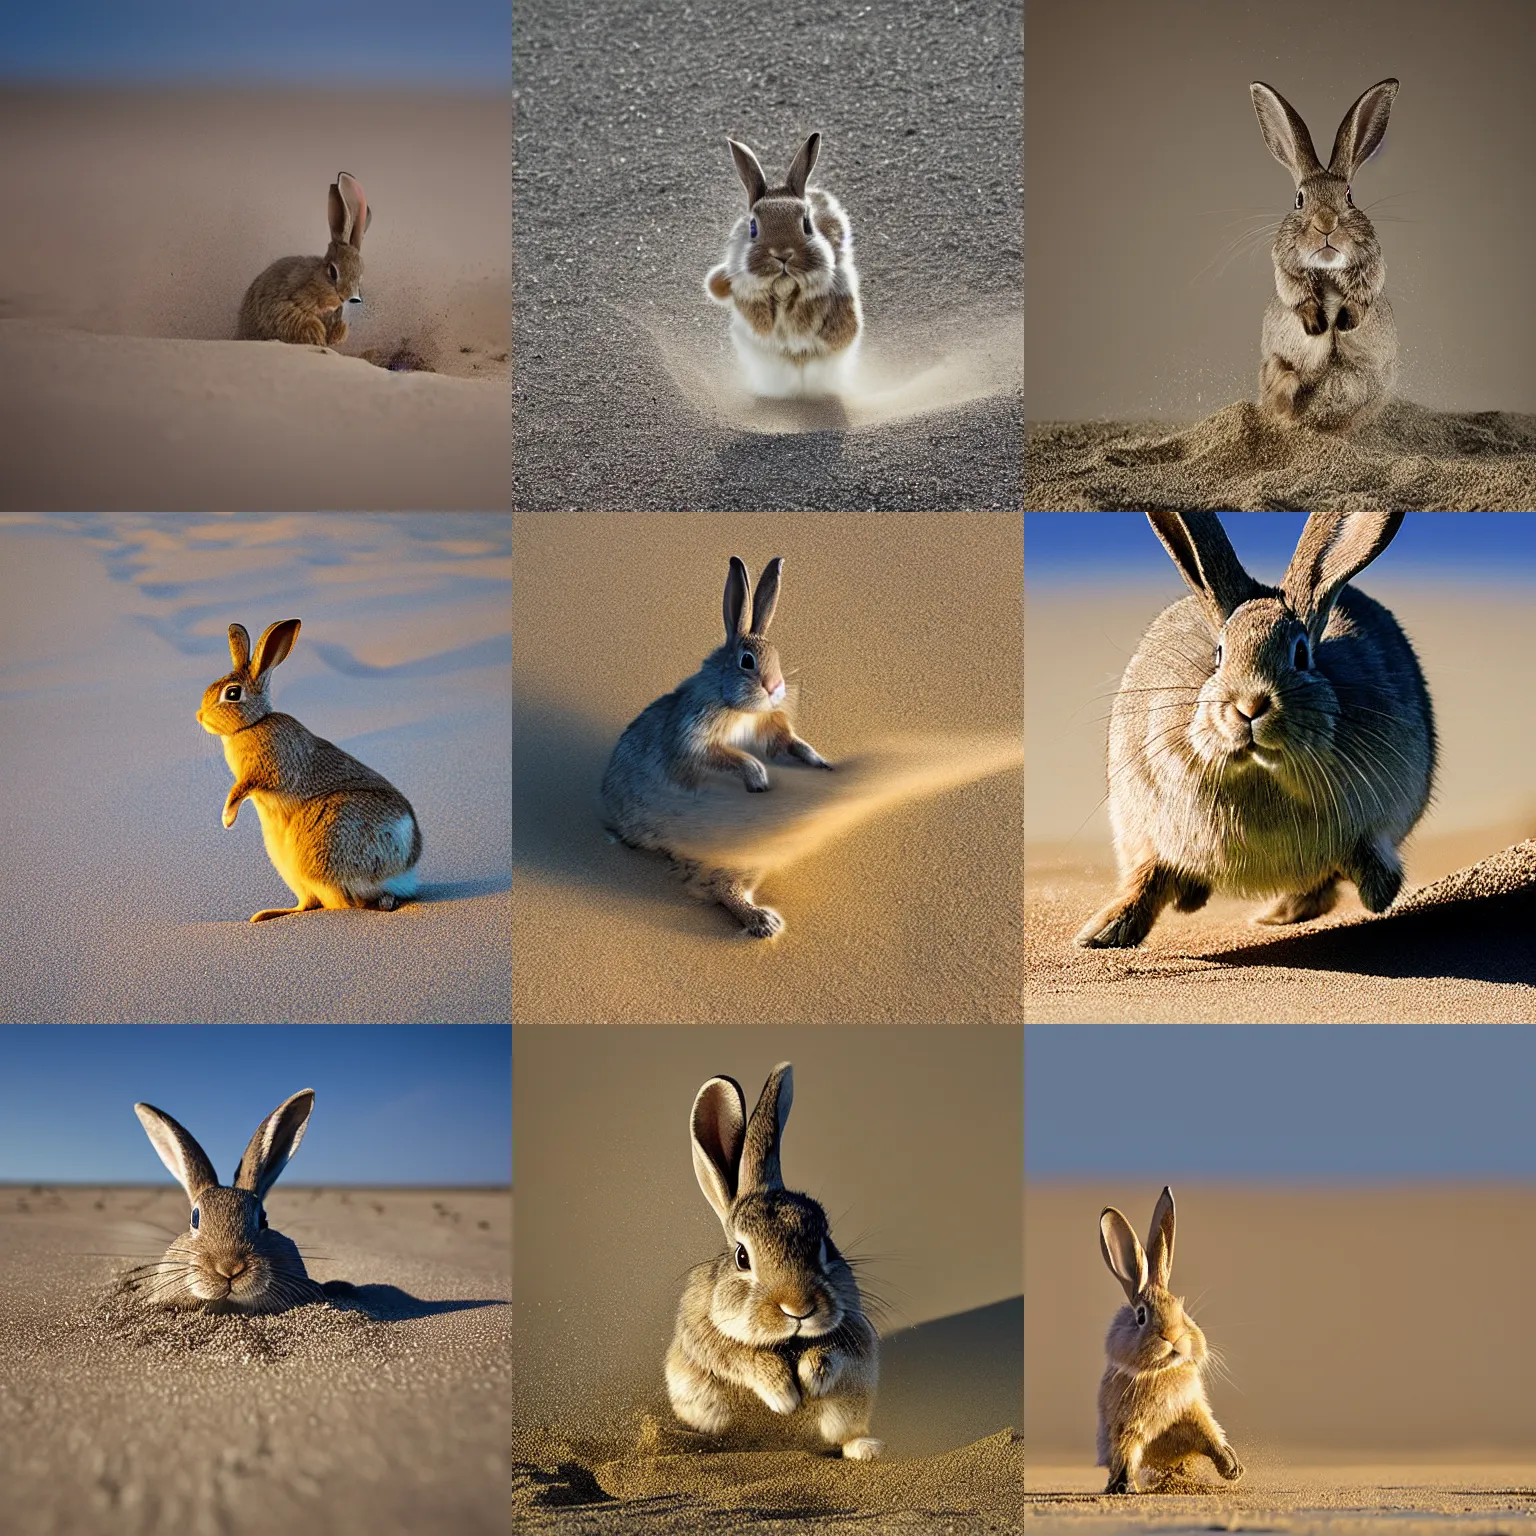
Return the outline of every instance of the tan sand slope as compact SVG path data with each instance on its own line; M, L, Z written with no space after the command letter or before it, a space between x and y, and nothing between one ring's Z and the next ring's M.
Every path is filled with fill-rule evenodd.
M423 1530L491 1534L505 1529L509 1429L508 1329L510 1197L503 1191L278 1188L268 1201L273 1223L312 1254L311 1271L319 1279L345 1278L360 1288L355 1300L257 1319L147 1313L133 1320L109 1300L113 1274L162 1248L185 1225L186 1199L176 1188L0 1188L0 1484L6 1489L6 1530L16 1536L158 1536L167 1530L245 1532L314 1528L349 1536L418 1536Z
M515 516L514 771L514 1017L521 1022L739 1022L745 995L757 1021L1001 1021L1018 1019L1021 976L1020 710L1022 537L1018 515L856 514L519 514ZM735 553L757 574L773 555L785 556L784 586L771 634L798 695L797 728L839 768L831 774L773 764L771 791L752 796L727 779L685 810L711 847L748 845L778 870L757 892L786 918L787 932L770 943L743 939L725 912L690 899L661 858L613 843L601 824L597 792L614 742L646 703L677 686L722 639L719 604L728 560Z
M15 1022L498 1022L510 1016L508 534L506 517L423 514L385 518L320 513L307 517L0 517L0 597L10 621L0 671L0 773L9 788L9 879L0 885L0 1017ZM227 831L219 818L231 781L219 744L194 719L204 687L228 669L227 624L238 620L253 632L292 614L304 620L297 647L273 678L274 704L388 776L411 800L423 830L422 899L395 912L316 912L250 925L253 911L293 901L267 857L250 806Z
M9 509L503 508L510 495L510 102L404 92L26 88L0 90L0 274L0 452L8 465L0 500ZM273 258L324 250L326 189L341 168L361 178L375 214L365 245L364 300L339 355L232 341L244 288ZM408 376L365 365L363 357L431 371Z
M1393 402L1377 423L1351 438L1287 430L1270 421L1252 401L1238 401L1189 426L1172 428L1166 423L1050 423L1031 427L1026 444L1025 508L1039 510L1351 510L1514 511L1536 509L1536 417L1493 411L1463 414L1434 411L1406 401Z

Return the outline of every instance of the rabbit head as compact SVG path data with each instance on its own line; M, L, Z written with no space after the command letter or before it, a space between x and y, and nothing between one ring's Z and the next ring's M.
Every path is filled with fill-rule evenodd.
M778 603L783 557L771 559L753 591L747 567L739 557L732 556L722 599L726 642L711 656L721 701L731 709L747 712L760 712L778 708L786 697L786 686L777 650L765 636Z
M1173 659L1200 678L1187 738L1196 756L1217 783L1226 784L1259 773L1306 801L1323 797L1322 767L1332 757L1342 715L1337 670L1330 666L1325 631L1345 584L1385 549L1403 522L1404 513L1317 513L1309 519L1279 589L1263 586L1244 570L1215 513L1149 513L1149 520L1194 594L1213 647L1208 657L1182 656ZM1368 724L1367 732L1379 742L1383 732Z
M785 279L802 287L832 272L837 258L831 242L816 227L813 207L807 196L807 183L819 151L820 133L812 133L797 151L784 182L771 188L755 155L744 143L728 140L740 179L747 192L749 205L744 271L748 287L766 291ZM742 282L739 273L732 282Z
M788 1062L775 1066L749 1119L740 1085L728 1076L713 1077L699 1089L691 1114L692 1159L700 1187L720 1221L729 1247L716 1273L709 1315L724 1334L741 1343L762 1347L789 1340L817 1338L835 1331L857 1304L849 1300L852 1275L832 1240L826 1213L816 1200L783 1187L779 1149L793 1094L792 1068Z
M1313 273L1338 278L1349 273L1379 269L1381 257L1377 235L1367 215L1353 204L1351 181L1358 169L1381 144L1399 82L1390 78L1368 88L1347 111L1337 133L1330 164L1325 168L1318 160L1306 125L1294 109L1272 86L1254 81L1249 89L1263 136L1272 155L1294 176L1295 204L1279 226L1273 249L1275 264L1297 278Z
M222 1187L209 1159L194 1137L168 1114L146 1103L135 1103L135 1112L163 1163L185 1190L190 1202L190 1227L167 1252L151 1282L151 1300L204 1303L217 1310L268 1311L295 1301L312 1299L314 1289L292 1242L269 1228L263 1200L300 1144L314 1105L314 1090L304 1089L289 1098L261 1122L246 1149L231 1187Z
M1155 1208L1145 1252L1126 1218L1115 1208L1105 1208L1100 1219L1100 1246L1106 1265L1122 1285L1128 1300L1112 1320L1106 1346L1111 1363L1137 1375L1188 1365L1203 1366L1209 1352L1204 1334L1185 1311L1182 1299L1169 1293L1175 1234L1175 1206L1171 1188L1164 1188Z
M248 633L240 623L230 624L228 633L233 669L206 688L196 717L207 733L228 738L272 713L268 687L270 671L290 653L302 623L297 618L276 622L263 631L252 658Z
M371 223L371 211L361 184L348 173L341 172L328 191L328 217L330 241L325 258L326 277L336 289L338 305L362 303L360 284L363 269L361 247L364 234Z

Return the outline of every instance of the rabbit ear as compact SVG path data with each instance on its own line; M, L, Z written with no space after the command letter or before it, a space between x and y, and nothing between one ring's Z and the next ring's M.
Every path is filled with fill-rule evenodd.
M787 182L790 190L796 198L803 198L808 180L819 153L820 134L816 132L811 134L797 152L788 172Z
M1170 1280L1174 1248L1175 1226L1175 1208L1171 1188L1165 1186L1155 1208L1148 1240L1149 1274L1151 1284L1166 1289Z
M748 1122L741 1164L741 1189L746 1190L779 1189L783 1187L780 1160L781 1136L792 1105L793 1083L791 1063L783 1062L773 1069Z
M1350 108L1341 123L1335 142L1329 167L1329 173L1348 181L1379 146L1387 128L1389 112L1399 86L1398 79L1389 78L1367 89Z
M233 1183L234 1188L249 1191L259 1199L263 1198L298 1148L314 1106L314 1090L306 1089L294 1094L263 1120L246 1148Z
M218 1179L211 1163L197 1141L172 1117L146 1103L136 1103L133 1108L152 1144L164 1164L194 1203L202 1190L218 1185Z
M1133 1302L1146 1289L1148 1276L1146 1257L1134 1232L1122 1214L1116 1208L1106 1208L1101 1215L1100 1226L1101 1249L1107 1266L1121 1283L1129 1300Z
M1273 156L1290 171L1298 184L1307 177L1322 172L1323 168L1317 157L1306 125L1287 101L1270 86L1262 82L1252 82L1250 92L1264 139Z
M250 654L250 645L248 633L243 626L233 622L228 628L228 638L234 671L245 671L248 665Z
M337 244L345 243L348 229L348 211L338 185L333 183L328 190L328 223L331 241Z
M741 1088L735 1080L726 1076L717 1076L706 1082L696 1096L690 1118L693 1164L701 1190L723 1224L728 1226L729 1214L737 1193L739 1169L745 1132L745 1106Z
M345 208L345 233L342 237L356 249L360 249L363 236L371 222L371 212L361 183L347 172L338 173L336 186Z
M755 590L751 623L751 633L758 635L765 634L773 618L779 593L782 564L782 557L775 557L760 576Z
M1204 609L1209 622L1218 632L1235 609L1261 592L1261 588L1244 569L1214 512L1147 513L1150 523Z
M730 562L729 569L724 591L723 612L727 644L750 633L747 602L751 586L747 569L739 557L732 556Z
M748 194L749 207L753 206L766 194L767 188L766 178L754 153L744 144L728 139L738 174Z
M290 619L273 623L264 631L256 647L253 675L259 680L288 655L296 639L301 623L300 619Z
M1292 609L1303 622L1314 645L1320 640L1333 606L1343 586L1388 546L1406 516L1400 513L1313 513L1309 518L1280 587Z

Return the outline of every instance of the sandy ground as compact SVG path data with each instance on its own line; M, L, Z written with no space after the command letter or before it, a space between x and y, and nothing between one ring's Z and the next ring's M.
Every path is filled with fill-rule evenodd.
M1511 852L1468 884L1441 886L1369 922L1351 890L1330 918L1287 934L1248 924L1257 904L1218 896L1196 915L1165 914L1140 950L1077 951L1071 937L1114 890L1115 874L1104 805L1103 750L1105 724L1120 673L1148 619L1182 590L1175 575L1167 586L1131 583L1098 587L1031 585L1026 597L1026 1017L1033 1022L1536 1022L1536 965L1528 939L1536 889L1530 852ZM1494 583L1434 587L1389 573L1384 564L1361 585L1396 611L1420 653L1435 706L1442 752L1435 801L1404 851L1410 889L1496 857L1536 835L1536 796L1529 770L1536 725L1504 703L1536 634L1536 612L1524 587Z
M1026 452L1026 508L1044 510L1358 510L1521 511L1536 508L1536 417L1501 412L1453 413L1435 411L1407 402L1395 402L1377 423L1353 438L1284 430L1269 421L1251 401L1232 404L1193 424L1104 422L1039 424L1030 428Z
M0 1019L24 1022L493 1022L509 1018L509 530L505 516L358 517L321 514L301 517L43 517L0 522L0 597L8 620L0 676L0 776L8 787L8 877L0 891ZM294 652L274 675L274 704L384 773L411 799L423 830L422 899L395 912L316 912L251 926L254 910L293 902L266 856L250 806L227 832L219 819L231 780L219 745L194 719L204 687L228 669L227 624L242 621L254 638L269 622L296 614L305 622Z
M1009 1021L1018 1019L1021 976L1019 724L1021 520L1019 515L841 515L782 516L770 525L746 516L518 514L515 519L514 772L514 1018L526 1022L739 1022L747 997L755 1021ZM693 810L718 834L776 845L758 895L785 916L787 930L774 941L748 940L722 909L691 900L662 858L612 843L600 822L596 795L613 743L646 703L677 686L723 638L719 607L729 555L741 554L755 576L773 555L785 556L782 594L772 632L798 702L799 731L840 768L832 773L773 765L774 789L752 796L722 777Z
M735 1530L752 1520L818 1511L828 1522L913 1532L942 1511L958 1533L1005 1531L1018 1510L1023 1448L1017 1437L1023 1387L1020 1168L1022 1138L1021 1029L931 1027L882 1032L877 1051L862 1026L626 1028L517 1027L514 1031L514 1117L519 1174L518 1245L514 1275L515 1505L558 1530ZM787 1058L795 1068L795 1101L782 1144L785 1182L823 1202L840 1247L849 1253L882 1336L881 1381L872 1423L889 1454L877 1464L852 1464L791 1444L767 1413L732 1442L710 1442L677 1426L662 1388L661 1365L687 1269L720 1251L720 1227L696 1185L685 1128L698 1084L724 1070L755 1095L771 1066ZM616 1248L625 1254L621 1273L606 1259Z
M488 1533L505 1530L509 1427L509 1251L511 1200L507 1191L279 1188L268 1200L273 1225L299 1242L317 1279L346 1279L359 1288L355 1299L257 1319L154 1313L133 1321L108 1300L114 1277L185 1229L186 1200L177 1188L7 1187L0 1192L0 1479L7 1492L6 1529L18 1536L156 1536L168 1530L236 1533L308 1528L340 1533Z
M1536 1192L1524 1185L1313 1187L1178 1184L1180 1224L1174 1281L1225 1364L1210 1386L1213 1408L1247 1467L1239 1485L1221 1485L1207 1465L1209 1492L1113 1499L1099 1498L1106 1474L1093 1466L1094 1398L1102 1366L1102 1335L1122 1295L1099 1255L1095 1222L1106 1203L1144 1214L1155 1192L1100 1180L1026 1183L1026 1525L1088 1532L1259 1526L1286 1531L1489 1530L1536 1527L1536 1466L1530 1456L1536 1409L1523 1383L1536 1355L1536 1332L1510 1323L1528 1313L1522 1280ZM1434 1232L1436 1241L1414 1244L1414 1284L1382 1285L1381 1254L1398 1250L1408 1232ZM1424 1327L1424 1297L1455 1298L1455 1327Z
M9 212L0 239L0 447L7 465L0 506L18 509L497 508L507 506L510 348L509 103L504 99L355 93L50 90L11 87L0 93L0 199ZM275 257L324 251L326 189L341 168L362 179L375 214L365 245L364 304L340 350L231 340L244 288Z
M607 0L575 16L557 0L531 0L514 10L515 216L517 235L513 505L521 510L1018 509L1022 466L1022 8L1017 0L985 0L954 9L910 8L886 17L843 1L789 0L771 9L738 11ZM851 219L866 321L864 377L848 399L825 407L763 405L742 392L726 333L727 311L707 300L701 286L746 203L724 137L746 139L774 177L813 128L824 135L813 181L838 195Z

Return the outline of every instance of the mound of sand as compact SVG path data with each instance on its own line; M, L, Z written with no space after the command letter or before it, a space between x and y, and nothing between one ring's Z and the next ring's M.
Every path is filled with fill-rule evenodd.
M1026 444L1025 507L1040 510L1372 510L1507 511L1536 508L1536 417L1501 412L1445 413L1404 401L1394 402L1370 428L1347 438L1279 427L1250 401L1239 401L1191 425L1170 430L1166 423L1049 423L1031 427Z
M580 1506L588 1519L570 1528L595 1531L643 1528L659 1531L765 1529L765 1518L776 1514L800 1530L846 1524L885 1531L944 1531L980 1536L1022 1529L1023 1439L1008 1429L949 1453L918 1459L856 1463L808 1451L704 1450L701 1438L645 1417L632 1440L572 1441L543 1429L513 1430L514 1516L534 1520L553 1508Z

